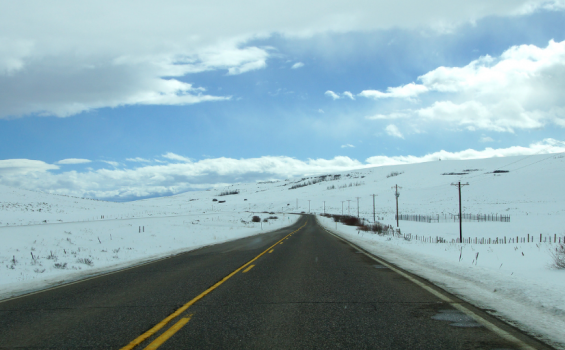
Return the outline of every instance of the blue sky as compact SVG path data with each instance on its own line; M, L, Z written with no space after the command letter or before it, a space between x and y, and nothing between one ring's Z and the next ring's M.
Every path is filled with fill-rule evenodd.
M168 1L160 4L148 2L133 11L108 14L110 2L54 2L50 9L36 1L33 12L7 1L0 23L0 92L0 184L42 191L115 200L126 200L177 193L234 183L347 170L360 167L437 160L519 155L565 151L563 132L565 124L565 5L559 1L501 1L493 6L490 2L437 1L423 8L415 1L385 2L277 2L267 5L245 0L240 8L219 0L210 7ZM304 7L298 16L292 6ZM21 23L37 23L31 28Z

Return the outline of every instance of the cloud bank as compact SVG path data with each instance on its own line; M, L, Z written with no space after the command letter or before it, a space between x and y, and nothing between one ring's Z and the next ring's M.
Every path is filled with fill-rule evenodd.
M368 158L363 162L344 156L338 156L331 159L316 159L300 160L283 156L268 156L246 159L220 158L192 161L186 157L172 153L164 154L158 165L145 165L134 168L120 168L120 162L111 162L115 167L108 169L89 170L84 172L70 171L54 174L50 170L58 170L58 166L35 160L20 159L0 160L0 184L5 185L60 194L115 200L174 194L190 190L198 190L235 183L261 181L277 178L281 179L300 176L341 172L367 167L406 164L443 160L470 159L556 153L565 152L565 142L552 139L547 139L525 147L517 146L499 149L489 148L482 150L470 149L458 152L441 151L421 156L376 156Z

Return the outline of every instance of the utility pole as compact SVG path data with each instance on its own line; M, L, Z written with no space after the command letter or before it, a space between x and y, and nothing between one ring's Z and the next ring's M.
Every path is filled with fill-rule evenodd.
M451 185L458 187L459 199L459 213L460 233L460 243L462 243L462 213L461 194L461 186L465 186L470 184L469 183L461 184L461 182L457 182L459 183L452 183Z
M310 204L311 200L308 200L309 204L309 214L310 212Z
M372 194L373 200L373 222L376 223L375 214L375 196L377 196L376 194Z
M350 215L350 200L346 200L348 201L348 215Z
M359 219L359 201L360 197L356 197L357 201L357 208L358 214L357 212L358 215L357 216Z
M296 210L298 210L298 199L296 199Z
M401 187L400 187L397 185L396 185L391 188L395 189L396 205L396 211L397 227L399 227L399 221L398 204L398 198L400 194L398 191Z
M343 205L344 201L341 201L342 205L342 216L343 214Z

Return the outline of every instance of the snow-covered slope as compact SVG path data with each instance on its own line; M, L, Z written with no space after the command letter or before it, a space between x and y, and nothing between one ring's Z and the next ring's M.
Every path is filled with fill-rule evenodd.
M323 225L406 269L422 275L448 290L503 317L518 326L551 342L554 346L565 348L565 297L565 271L553 269L550 253L557 245L552 241L565 239L565 187L561 183L565 168L564 154L436 162L361 169L344 173L239 185L127 203L114 203L74 198L0 187L0 233L3 243L0 249L0 289L4 297L15 293L130 264L201 246L262 232L259 224L249 223L251 216L258 212L261 217L278 216L265 224L267 229L289 224L294 220L289 213L306 212L360 215L372 222L374 194L377 221L396 227L394 186L400 186L399 209L401 214L432 215L447 218L438 223L399 221L402 234L418 235L418 240L359 233L354 227L344 226L326 218L319 218ZM470 183L462 188L463 213L509 215L511 222L463 222L463 238L506 239L507 244L429 243L420 240L440 237L450 242L459 237L459 225L451 216L458 213L458 192L454 182ZM522 242L529 236L530 242Z

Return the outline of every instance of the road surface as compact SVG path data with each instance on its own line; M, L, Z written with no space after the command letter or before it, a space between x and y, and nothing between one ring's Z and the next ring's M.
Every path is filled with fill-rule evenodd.
M421 279L369 254L333 235L318 225L314 216L305 215L296 224L280 230L196 250L156 262L30 295L0 302L0 349L366 349L551 349Z

